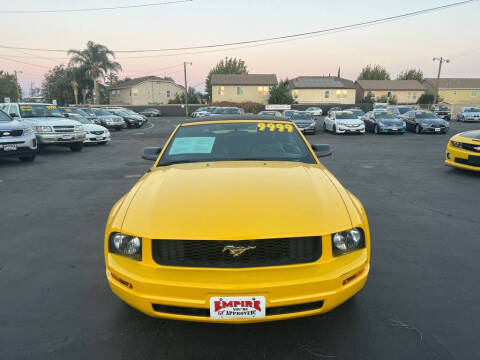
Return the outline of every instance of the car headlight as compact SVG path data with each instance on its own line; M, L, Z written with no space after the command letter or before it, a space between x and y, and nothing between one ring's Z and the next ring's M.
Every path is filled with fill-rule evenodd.
M451 144L455 147L462 148L462 143L460 142L455 141L451 141Z
M109 252L117 254L131 258L135 260L142 261L142 239L138 237L134 236L126 235L118 232L114 232L110 234L109 241Z
M339 256L365 247L365 242L363 230L360 228L355 228L350 230L336 233L332 235L332 246L333 256Z
M24 135L28 135L33 133L33 129L29 127L28 127L24 129L23 128L23 133Z
M36 126L35 129L36 132L43 133L49 133L53 132L52 127L50 126Z
M81 125L75 125L75 132L82 132L83 130L83 126Z
M428 127L429 125L429 124L425 122L421 122L421 125L425 127Z

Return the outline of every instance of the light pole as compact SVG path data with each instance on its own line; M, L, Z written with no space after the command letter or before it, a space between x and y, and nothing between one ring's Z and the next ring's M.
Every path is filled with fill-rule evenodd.
M437 102L439 86L439 82L441 71L442 66L443 62L448 63L451 61L449 59L445 59L442 57L439 58L434 56L433 61L439 61L439 65L437 77L435 87L434 99L433 104L436 104Z
M187 78L186 65L192 65L192 62L184 62L184 72L185 90L185 111L186 117L187 119L189 115L188 106L188 93Z

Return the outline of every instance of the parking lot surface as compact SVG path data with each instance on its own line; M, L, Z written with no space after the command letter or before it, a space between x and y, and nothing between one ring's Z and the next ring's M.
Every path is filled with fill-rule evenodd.
M335 135L321 131L307 138L312 142L333 144L333 156L321 160L339 180L363 202L369 218L372 235L372 253L371 272L366 286L357 296L333 311L323 315L280 322L239 325L202 324L149 318L123 303L111 293L106 281L103 252L104 227L111 207L152 164L140 158L142 147L163 145L180 118L154 118L146 128L112 132L112 142L106 146L87 146L81 153L72 153L69 149L49 148L42 150L35 162L26 164L15 160L0 160L1 247L0 256L0 359L223 359L227 358L256 359L478 359L478 335L480 331L480 287L478 283L480 248L479 233L480 175L443 166L444 149L450 136L463 130L480 128L480 124L451 123L451 129L448 135Z

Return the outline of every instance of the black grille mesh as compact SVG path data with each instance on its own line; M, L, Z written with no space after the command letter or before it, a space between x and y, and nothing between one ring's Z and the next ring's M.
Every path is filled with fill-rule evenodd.
M23 134L23 130L0 130L0 137L12 136L15 137L22 136ZM7 134L7 133L10 135L4 135L4 133Z
M152 240L152 251L154 261L161 265L173 266L194 267L235 268L273 266L314 262L319 259L322 253L321 236L316 237L307 237L234 241L194 240ZM237 257L233 256L228 249L229 246L250 248Z

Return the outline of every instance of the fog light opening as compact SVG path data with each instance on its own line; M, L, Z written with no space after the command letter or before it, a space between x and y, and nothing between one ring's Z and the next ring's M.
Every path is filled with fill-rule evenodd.
M355 278L359 276L363 273L363 269L359 271L353 275L343 280L343 283L342 283L344 286L355 279Z
M133 289L133 285L127 281L122 279L114 274L112 273L111 272L111 276L116 280L125 286L126 286L131 289Z

